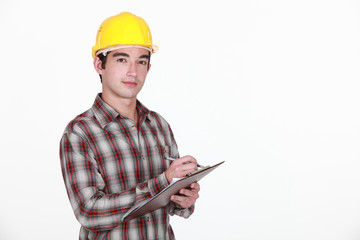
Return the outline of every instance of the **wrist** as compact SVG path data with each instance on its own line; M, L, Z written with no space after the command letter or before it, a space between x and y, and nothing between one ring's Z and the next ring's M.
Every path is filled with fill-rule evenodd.
M168 180L167 181L164 171L163 173L152 179L149 179L148 181L148 185L150 192L151 196L153 196L160 192L162 190L169 185Z
M165 177L169 185L172 181L172 177L170 176L171 174L167 171L165 171Z

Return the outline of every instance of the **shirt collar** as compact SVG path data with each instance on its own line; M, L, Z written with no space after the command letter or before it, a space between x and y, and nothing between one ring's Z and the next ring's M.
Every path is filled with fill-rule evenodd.
M101 126L103 128L119 116L121 118L126 118L128 117L122 115L119 113L109 105L103 101L101 97L101 93L99 93L96 98L92 107L92 109L96 118ZM148 116L150 112L149 109L144 106L138 99L137 102L137 106L136 106L139 116L138 115L139 121L144 118L149 120Z

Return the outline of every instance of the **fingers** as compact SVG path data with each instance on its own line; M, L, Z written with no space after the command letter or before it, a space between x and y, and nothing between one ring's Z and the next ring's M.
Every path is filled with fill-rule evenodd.
M165 175L169 183L171 183L172 179L175 178L181 178L186 176L186 175L191 173L197 170L197 163L196 159L191 156L185 156L183 157L175 160L170 164L169 168L165 171Z
M182 189L179 193L184 196L186 197L190 197L196 199L200 198L199 197L198 191L191 190L187 189Z
M174 169L173 169L175 177L183 177L192 172L197 170L197 166L195 164L191 163L185 163L187 164L183 164L175 166L174 165Z
M200 185L197 183L192 183L190 186L190 187L192 190L196 190L198 193L200 190Z
M180 164L185 164L192 163L196 165L197 165L197 162L195 158L189 155L185 156L175 160L173 163Z
M182 172L186 172L185 175L188 173L190 173L197 170L197 162L195 158L191 156L187 155L172 162L173 167L179 172L184 171Z
M178 203L181 207L185 209L188 208L194 204L195 204L197 198L190 197L177 195L173 195L172 197L171 195L171 201Z
M186 175L191 173L197 170L197 166L192 163L186 163L188 164L174 165L171 164L169 168L165 171L165 175L169 183L171 183L172 179L175 178L181 178L186 176Z
M199 195L198 193L200 189L200 185L198 183L194 183L192 184L191 184L189 189L181 189L179 192L180 195L175 195L171 196L171 201L178 203L182 208L187 208L194 204L199 197Z

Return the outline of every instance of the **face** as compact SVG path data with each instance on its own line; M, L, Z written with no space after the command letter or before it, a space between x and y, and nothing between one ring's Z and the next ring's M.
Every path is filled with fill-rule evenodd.
M132 47L114 50L110 52L107 57L105 69L102 68L100 59L97 56L94 60L94 65L97 72L102 75L102 97L111 101L115 101L123 99L136 100L137 95L143 87L147 74L150 68L149 59L149 52L145 49Z

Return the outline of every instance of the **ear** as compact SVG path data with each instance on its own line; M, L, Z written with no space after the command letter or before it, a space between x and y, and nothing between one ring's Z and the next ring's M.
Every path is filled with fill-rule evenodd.
M103 71L102 65L102 61L98 58L100 57L95 57L94 60L93 65L94 63L94 67L97 73L101 75Z

